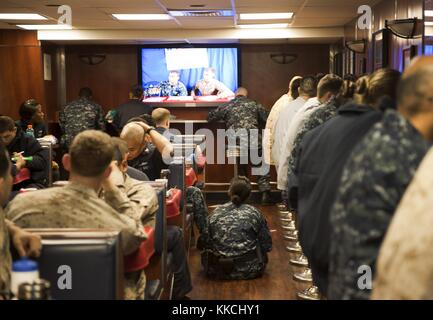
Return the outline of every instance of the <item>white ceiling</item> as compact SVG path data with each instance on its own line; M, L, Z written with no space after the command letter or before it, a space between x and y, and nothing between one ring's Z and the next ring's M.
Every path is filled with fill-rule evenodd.
M238 13L272 12L290 11L296 13L291 23L291 29L302 28L323 28L342 27L356 17L358 7L362 5L374 5L381 0L230 0L0 0L0 13L38 13L51 19L47 21L38 23L53 23L58 19L57 7L47 5L66 4L72 7L72 24L75 32L80 31L123 30L127 32L139 30L143 31L156 30L177 31L190 29L199 30L220 30L224 32L228 30L239 31L235 25L240 23L237 19ZM210 18L194 17L179 17L166 21L118 21L111 16L112 13L166 13L168 9L184 9L188 10L195 9L190 5L199 5L204 4L204 9L232 9L236 13L236 17L214 17ZM15 28L16 21L0 21L0 28ZM289 22L281 20L260 21L242 21L242 23L272 23ZM323 38L319 33L317 38Z

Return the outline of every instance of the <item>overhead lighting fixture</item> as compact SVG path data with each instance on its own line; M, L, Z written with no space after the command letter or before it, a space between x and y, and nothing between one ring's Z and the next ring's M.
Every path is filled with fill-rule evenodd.
M239 28L244 29L267 29L276 28L274 29L281 28L286 28L290 25L287 23L282 23L278 24L252 24L238 25Z
M240 16L240 20L260 20L281 19L290 19L294 16L293 12L282 12L278 13L242 13L238 16Z
M426 10L424 11L425 17L433 17L433 10Z
M234 16L234 14L232 10L228 10L200 9L183 10L175 9L168 9L169 14L174 17L230 17Z
M47 24L43 25L17 25L17 27L28 30L71 30L72 28L72 26L67 24Z
M420 38L423 34L423 24L421 19L413 18L408 19L394 20L386 20L385 23L386 28L390 30L393 34L399 37L406 39Z
M425 26L433 26L433 21L429 21L431 22L425 22Z
M0 13L0 20L47 20L47 18L42 16L38 14L28 13Z
M365 39L360 40L350 41L346 42L346 47L351 51L357 53L365 53L366 49L366 45L367 43Z
M113 17L119 20L144 21L147 20L170 20L171 16L167 14L112 14Z

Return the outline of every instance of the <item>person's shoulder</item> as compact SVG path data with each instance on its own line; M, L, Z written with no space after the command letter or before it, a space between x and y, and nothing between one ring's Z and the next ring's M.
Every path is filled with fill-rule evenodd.
M20 193L8 204L8 210L14 209L18 211L22 211L31 208L40 208L47 205L50 205L54 199L61 197L61 187L55 187L53 188L45 189Z

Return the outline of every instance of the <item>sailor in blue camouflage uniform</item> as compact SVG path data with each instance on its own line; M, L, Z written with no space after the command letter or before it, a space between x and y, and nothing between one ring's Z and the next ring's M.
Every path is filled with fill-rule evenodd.
M67 104L60 113L59 119L59 123L62 131L61 142L62 147L67 149L76 135L86 130L98 130L105 131L105 120L103 111L101 106L91 100L92 96L92 91L88 88L81 88L79 94L79 99Z
M170 71L168 80L164 81L161 82L159 86L161 90L160 92L160 96L164 97L175 96L188 96L188 92L185 86L182 82L179 81L180 75L179 71L173 71L175 70L171 71Z
M243 162L244 154L248 154L248 161L252 167L258 170L257 180L260 192L262 192L262 203L270 203L270 194L271 188L270 183L269 166L263 161L262 152L262 131L265 127L268 115L267 110L259 103L248 98L248 93L247 89L240 87L236 93L236 97L228 103L219 107L215 110L209 113L208 118L208 122L224 121L227 131L228 138L237 144L241 149L241 163L238 168L240 176L246 176L247 172L248 164ZM254 155L259 157L258 163L253 162Z
M372 291L359 284L369 284L360 277L365 274L366 267L371 268L371 275L375 275L375 264L381 244L394 213L404 193L419 165L429 148L432 140L433 121L431 116L433 105L431 94L433 87L430 80L433 76L433 67L427 67L404 76L398 89L398 112L390 109L386 112L382 121L376 124L356 147L346 163L335 202L330 214L331 228L330 261L328 299L368 299Z
M259 277L264 273L268 260L267 253L271 251L272 247L272 238L265 217L254 207L245 203L249 196L251 191L251 186L249 180L245 177L235 177L232 181L229 193L232 201L218 207L209 218L208 234L206 239L199 238L199 248L203 249L202 254L202 263L207 276L211 278L223 280L242 280L253 279Z

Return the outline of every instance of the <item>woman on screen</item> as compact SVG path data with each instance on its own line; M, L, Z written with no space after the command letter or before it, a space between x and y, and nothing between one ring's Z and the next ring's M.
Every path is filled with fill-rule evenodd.
M196 91L200 91L201 95L204 96L216 95L220 98L226 98L234 96L234 92L229 89L226 85L219 81L215 79L215 68L206 68L203 75L203 79L198 81L195 86L191 93L193 97L196 95Z

